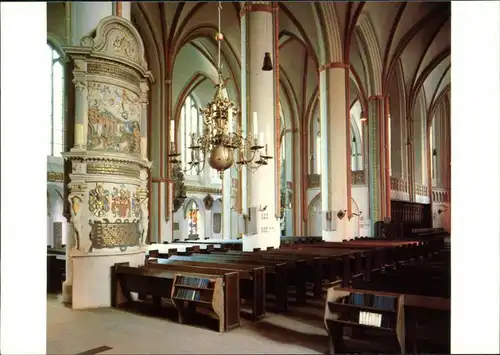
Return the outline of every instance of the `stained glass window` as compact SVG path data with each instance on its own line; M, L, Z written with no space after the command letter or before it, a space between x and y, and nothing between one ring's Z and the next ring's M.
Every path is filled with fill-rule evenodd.
M188 201L189 205L187 207L188 230L188 233L190 237L199 235L198 234L198 230L199 212L198 206L194 200Z

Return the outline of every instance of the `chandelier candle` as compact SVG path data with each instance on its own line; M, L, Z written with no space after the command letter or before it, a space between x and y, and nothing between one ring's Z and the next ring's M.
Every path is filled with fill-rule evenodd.
M172 119L171 121L170 130L170 142L173 143L175 142L175 120Z

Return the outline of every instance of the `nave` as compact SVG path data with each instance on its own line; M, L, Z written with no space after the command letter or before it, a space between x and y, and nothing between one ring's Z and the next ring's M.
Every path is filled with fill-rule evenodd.
M112 279L113 309L76 312L72 313L53 299L49 299L48 351L62 354L70 343L62 334L65 324L54 319L69 317L83 332L86 326L90 334L100 334L96 337L86 336L74 344L84 350L110 347L102 353L197 353L201 351L213 353L261 353L331 353L363 351L406 352L449 352L450 330L450 278L449 233L438 229L419 232L407 240L358 239L339 243L322 241L318 238L282 238L281 249L264 251L242 252L239 242L188 241L171 244L151 244L145 266L133 267L123 263L115 265ZM115 345L117 340L127 336L132 329L148 334L139 342L122 341ZM159 329L169 334L160 341L152 340ZM106 321L97 328L91 327L101 317L107 317ZM211 336L217 336L216 341L204 341ZM178 340L192 337L197 341ZM367 311L371 318L361 318Z

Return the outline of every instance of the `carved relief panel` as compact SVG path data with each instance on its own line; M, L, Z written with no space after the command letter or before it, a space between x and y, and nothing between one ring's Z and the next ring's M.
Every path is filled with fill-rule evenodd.
M139 96L130 90L115 85L92 82L88 83L88 132L87 149L113 152L117 152L133 154L140 154L141 142L140 130L141 114L141 105L139 101Z

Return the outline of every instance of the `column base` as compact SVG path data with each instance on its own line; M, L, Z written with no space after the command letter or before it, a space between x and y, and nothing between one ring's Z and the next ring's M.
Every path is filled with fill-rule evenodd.
M277 250L280 246L280 235L279 233L275 235L263 234L252 235L250 236L244 235L242 239L243 243L242 250L252 252L256 248L260 248L261 250L265 250L269 247L273 247Z
M72 309L79 309L98 308L111 306L111 278L112 268L115 263L124 262L129 262L131 266L145 265L145 255L147 248L142 248L137 250L124 252L116 251L104 254L102 253L93 253L73 256Z
M64 281L62 285L62 302L66 304L71 304L72 302L72 284L67 281Z

